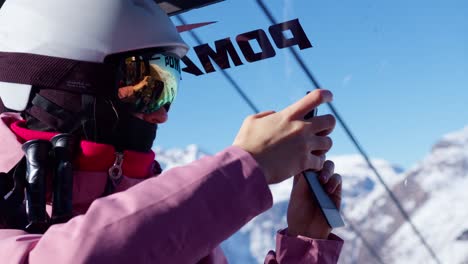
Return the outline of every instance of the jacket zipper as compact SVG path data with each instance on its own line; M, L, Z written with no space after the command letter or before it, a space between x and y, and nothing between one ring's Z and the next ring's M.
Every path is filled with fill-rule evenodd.
M124 154L120 152L116 152L115 155L116 157L113 166L110 167L108 171L109 178L112 180L114 186L117 186L121 181L123 177L122 176L122 165L124 157Z

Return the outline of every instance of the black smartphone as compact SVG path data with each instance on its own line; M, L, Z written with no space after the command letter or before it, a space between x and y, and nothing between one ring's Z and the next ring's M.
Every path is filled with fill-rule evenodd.
M334 228L346 226L338 209L334 203L325 191L323 187L318 178L319 177L319 173L315 171L310 170L302 172L305 177L314 198L317 202L330 227ZM317 107L307 114L304 118L306 120L316 116L318 112Z

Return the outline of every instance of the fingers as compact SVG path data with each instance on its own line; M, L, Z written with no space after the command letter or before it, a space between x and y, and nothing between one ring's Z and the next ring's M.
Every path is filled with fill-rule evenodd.
M327 160L324 164L322 170L320 171L319 178L320 182L324 185L325 190L330 194L333 194L342 183L342 178L340 174L338 174L334 173L334 170L335 166L333 162L329 160Z
M330 179L334 173L334 170L335 166L333 162L329 160L328 160L326 161L325 161L324 165L319 175L319 179L322 184L326 184Z
M295 103L283 110L291 120L303 120L304 116L313 109L324 103L332 101L333 96L330 91L326 90L318 89L320 90L315 90L304 97Z
M333 142L331 138L329 137L313 136L309 138L308 147L308 148L312 153L317 155L317 154L321 155L327 152L332 148Z
M334 116L329 114L328 115L324 115L315 117L307 121L308 132L316 135L325 136L331 133L332 132L336 125L336 120Z
M336 188L334 192L331 196L332 196L332 200L333 200L338 209L340 209L342 200L342 184L343 183L339 184L337 188Z
M333 201L338 209L341 207L342 195L342 179L341 175L337 174L333 174L330 178L330 179L324 186L325 191L329 194L330 197Z
M309 169L313 170L318 171L322 169L326 158L325 155L315 155L311 154L307 156L309 157L306 161L306 163L304 167L304 170L308 170Z
M324 187L327 193L330 194L334 194L340 186L341 189L342 179L341 175L337 174L333 174L325 185Z
M341 175L334 173L335 164L331 161L326 161L321 172L320 171L319 180L323 186L325 191L328 193L337 207L340 208L341 204L342 181Z
M325 153L329 151L333 144L333 143L330 137L325 137L313 136L308 138L308 141L305 148L304 147L306 160L304 165L303 170L311 169L316 171L320 171L323 167L326 159Z

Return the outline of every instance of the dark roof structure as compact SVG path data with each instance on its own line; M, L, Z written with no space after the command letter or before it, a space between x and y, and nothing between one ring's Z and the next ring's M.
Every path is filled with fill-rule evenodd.
M155 2L159 4L162 9L170 16L176 15L194 9L203 7L209 5L223 1L225 0L155 0Z

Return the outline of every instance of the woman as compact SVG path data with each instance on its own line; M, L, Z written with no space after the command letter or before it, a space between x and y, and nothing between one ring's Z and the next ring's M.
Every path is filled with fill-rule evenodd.
M157 124L167 121L167 112L177 92L180 69L165 61L178 61L188 50L169 19L153 1L133 0L68 1L58 0L20 0L6 2L0 11L0 51L0 97L7 108L15 111L1 114L0 131L2 142L0 161L3 218L7 220L0 233L0 258L3 263L211 263L227 262L218 245L252 218L273 205L268 185L280 182L307 169L322 170L323 180L339 203L341 177L333 172L332 162L324 163L324 154L331 148L331 140L326 136L334 129L335 121L331 116L316 117L309 121L302 120L309 110L333 98L327 90L315 91L279 113L267 112L248 117L242 126L232 146L212 157L207 157L188 165L159 174L151 147L156 136ZM288 214L289 227L278 234L276 253L270 252L265 260L269 263L295 263L336 262L343 242L331 234L328 226L310 197L303 179L297 177ZM145 87L161 95L151 97L151 103L126 102L119 99L117 83L130 76L119 75L119 69L132 57L138 57L171 73L172 81L160 80L164 86Z

